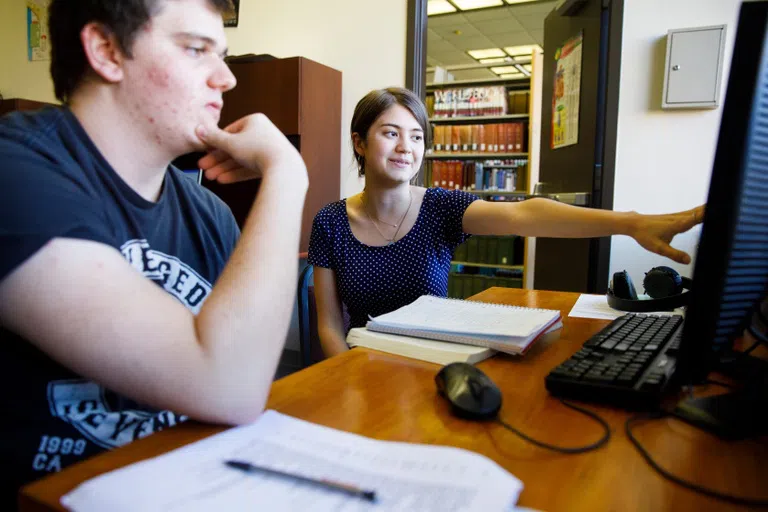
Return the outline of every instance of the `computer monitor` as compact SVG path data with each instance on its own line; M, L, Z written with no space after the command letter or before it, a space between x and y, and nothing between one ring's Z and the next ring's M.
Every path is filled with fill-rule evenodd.
M704 221L695 264L692 298L687 310L675 377L681 385L698 383L725 358L729 357L735 339L741 336L768 291L768 1L742 3L741 7Z

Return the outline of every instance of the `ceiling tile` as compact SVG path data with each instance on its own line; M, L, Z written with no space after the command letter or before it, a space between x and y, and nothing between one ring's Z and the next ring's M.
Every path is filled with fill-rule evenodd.
M508 9L513 16L521 15L538 15L544 17L556 7L558 1L535 2L518 4L513 4L508 7Z
M440 39L441 40L429 41L427 43L427 54L445 53L451 51L462 51L451 43L447 41Z
M543 29L541 30L529 30L528 32L533 39L535 39L538 44L543 47L544 41L544 31Z
M542 30L544 25L545 18L539 15L526 15L524 16L514 16L515 19L524 27L529 30Z
M468 64L476 63L476 61L466 54L461 52L448 52L444 53L435 53L430 56L445 65L449 65Z
M457 25L468 22L467 21L463 14L457 14L452 14L429 17L428 20L428 28L434 28L446 26Z
M486 69L474 69L470 70L458 70L450 72L454 75L454 80L477 80L498 78L495 74Z
M434 39L442 39L439 34L430 28L428 28L427 33L427 37L428 41Z
M477 22L473 22L472 25L484 35L493 35L503 33L525 31L524 27L514 18L509 18Z
M466 51L471 50L493 48L497 47L490 38L480 35L480 36L465 38L458 38L455 40L451 41L459 50Z
M465 23L460 25L456 25L439 27L434 29L437 34L445 40L453 42L458 38L464 38L482 36L482 33L475 27L468 23ZM460 34L456 34L456 30L460 32Z
M510 17L509 9L504 8L497 8L493 9L484 9L473 11L464 12L464 17L472 23L480 21L506 19Z
M538 44L527 32L517 32L515 33L501 34L490 36L489 37L492 41L494 47L502 47L532 44Z

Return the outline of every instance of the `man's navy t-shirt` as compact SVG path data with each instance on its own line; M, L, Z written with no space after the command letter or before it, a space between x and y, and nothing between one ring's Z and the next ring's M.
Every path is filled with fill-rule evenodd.
M192 312L197 314L234 248L239 232L230 210L220 199L175 168L168 168L158 202L144 200L121 179L94 145L72 112L65 108L49 108L36 113L13 113L0 120L0 282L53 238L62 237L95 241L115 248L140 273L172 295ZM6 510L15 506L17 487L106 449L120 446L182 421L183 417L171 411L155 411L118 395L70 371L34 347L30 342L0 326L0 458L8 475L0 486L0 509ZM142 297L122 297L124 301L140 301Z

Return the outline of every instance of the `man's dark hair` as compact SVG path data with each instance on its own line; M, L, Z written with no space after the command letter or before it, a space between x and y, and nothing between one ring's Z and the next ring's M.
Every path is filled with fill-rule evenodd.
M108 31L114 34L122 52L128 57L133 56L131 51L136 34L150 19L160 11L163 3L170 0L53 0L49 8L49 28L51 48L51 63L50 70L54 85L55 96L62 102L68 103L72 94L90 69L80 38L80 33L86 24L94 22L99 23ZM232 8L231 0L208 0L211 5L222 13Z
M370 92L359 101L354 111L351 126L351 134L357 133L363 141L367 140L368 132L379 116L392 106L396 104L404 107L412 114L423 130L425 147L429 146L429 127L428 116L425 106L419 97L408 89L397 87L374 90ZM358 174L362 177L365 173L365 158L354 150L354 140L353 143L353 151L358 167Z

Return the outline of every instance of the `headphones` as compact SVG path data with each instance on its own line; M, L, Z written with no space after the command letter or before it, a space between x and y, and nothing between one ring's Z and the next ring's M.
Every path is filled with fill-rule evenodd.
M607 294L607 301L609 306L617 310L633 312L648 312L670 310L687 305L690 300L690 291L693 287L691 278L682 277L672 268L665 266L659 266L653 268L644 275L643 284L645 292L653 299L643 300L639 299L633 283L626 270L614 273Z

